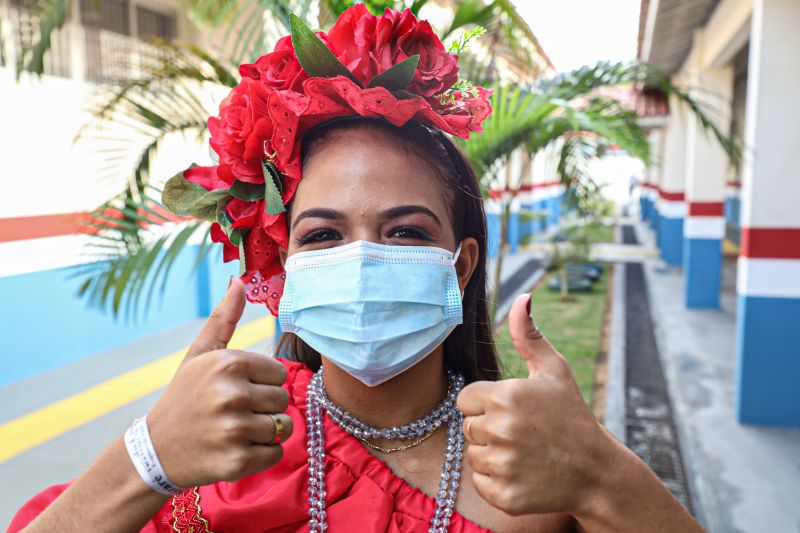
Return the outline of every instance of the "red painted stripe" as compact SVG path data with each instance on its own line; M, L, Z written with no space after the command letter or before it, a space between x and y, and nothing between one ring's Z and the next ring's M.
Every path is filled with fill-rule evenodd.
M738 188L741 186L741 182L739 181L727 181L726 184L726 186L731 187Z
M96 233L97 229L86 225L87 222L96 221L112 226L114 224L99 218L93 217L91 213L79 212L63 214L0 218L0 243L22 240L71 235ZM190 217L180 217L157 206L152 206L154 210L169 222L178 222L190 219ZM112 218L122 218L121 211L109 207L102 212L104 216ZM146 215L151 224L161 224L165 221L151 214ZM144 210L139 210L139 215L145 215ZM142 223L142 227L146 227L148 223Z
M71 213L67 214L31 216L24 217L0 218L0 242L7 242L19 240L76 234L83 229L79 223L81 217L81 213Z
M706 216L711 217L724 216L724 202L688 202L688 216Z
M661 199L669 201L685 201L685 192L669 192L659 188L659 194Z
M741 227L741 239L740 256L755 258L800 259L800 228L751 228Z

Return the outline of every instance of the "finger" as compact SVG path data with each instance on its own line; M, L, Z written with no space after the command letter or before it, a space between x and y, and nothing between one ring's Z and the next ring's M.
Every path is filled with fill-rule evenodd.
M471 445L465 449L465 454L467 461L474 473L478 473L487 475L491 475L488 457L492 452L487 446Z
M246 301L243 282L235 275L230 282L224 298L212 312L201 331L186 353L188 358L210 351L226 348L235 330L237 324L242 315Z
M496 484L489 475L475 471L472 475L473 485L476 491L482 498L495 508L500 508L497 501L496 494L497 491Z
M238 352L246 357L248 362L247 369L247 373L249 380L253 383L265 385L275 385L279 386L284 384L287 376L285 367L277 359L261 354L253 352Z
M497 382L482 381L478 381L470 384L463 388L457 398L457 405L465 417L481 415L485 413L485 407L488 399L496 388Z
M265 414L254 414L248 418L248 423L249 427L247 433L248 438L252 443L270 445L284 442L293 433L293 423L291 417L283 413L271 415ZM279 420L277 426L275 419ZM280 432L277 430L280 425Z
M251 410L256 413L282 413L288 408L288 394L284 389L278 386L270 385L252 384L250 387Z
M247 452L249 457L247 468L241 477L260 472L277 464L283 458L283 450L282 446L278 444L273 445L251 444Z
M564 364L564 360L541 333L535 325L530 315L531 294L523 294L515 298L508 315L509 329L512 341L516 349L526 362L528 367L530 376L537 372L560 371Z
M484 426L486 417L485 416L469 416L464 418L463 429L463 433L467 441L471 444L482 446L488 443L485 427Z

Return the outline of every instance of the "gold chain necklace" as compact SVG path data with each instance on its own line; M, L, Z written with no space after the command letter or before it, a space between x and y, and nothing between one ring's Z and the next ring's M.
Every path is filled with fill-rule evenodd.
M433 430L427 433L418 439L414 441L409 444L400 446L395 448L384 448L374 444L362 438L358 438L362 443L371 448L384 453L391 453L405 450L416 447L429 438L436 432L438 428L434 428Z

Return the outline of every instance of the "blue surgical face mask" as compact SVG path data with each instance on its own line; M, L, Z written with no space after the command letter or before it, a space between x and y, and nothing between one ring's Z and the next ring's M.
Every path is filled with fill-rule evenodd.
M431 353L463 319L462 297L454 265L460 249L454 253L441 248L422 246L392 246L359 241L329 249L295 253L285 263L286 277L284 291L279 308L280 327L284 331L294 333L329 360L370 387L378 385L405 371Z

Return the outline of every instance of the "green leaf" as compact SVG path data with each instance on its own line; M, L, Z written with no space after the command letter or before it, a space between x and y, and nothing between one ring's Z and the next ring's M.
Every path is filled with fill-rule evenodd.
M223 231L227 234L229 233L233 221L225 210L225 206L226 207L231 198L226 196L225 198L220 199L217 204L216 211L216 220L220 225Z
M276 215L286 211L281 194L282 188L280 177L280 173L271 161L264 161L262 165L265 183L265 213L272 215Z
M239 246L243 239L242 231L238 228L234 228L230 230L229 237L230 242L235 246Z
M262 185L236 180L231 186L229 192L230 195L236 198L247 201L255 201L264 197L264 190Z
M175 214L183 216L193 216L199 219L211 221L215 220L217 201L228 194L226 190L209 191L197 184L186 180L182 172L167 180L162 193L162 203Z
M360 85L353 73L346 68L308 26L299 18L299 17L290 14L292 43L299 62L303 68L310 77L325 77L330 78L338 76L345 76Z
M411 81L419 61L419 55L415 54L378 75L371 80L369 86L371 88L379 86L384 87L391 91L405 89Z
M239 263L240 268L239 275L241 276L245 274L247 270L245 255L245 240L241 239L239 243L239 253L240 265Z

